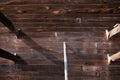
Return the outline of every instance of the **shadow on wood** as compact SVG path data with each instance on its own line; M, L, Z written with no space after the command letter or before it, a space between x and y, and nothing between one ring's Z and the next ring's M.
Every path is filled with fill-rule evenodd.
M68 45L67 44L67 49L71 51L73 53L71 55L75 57L75 59L79 61L80 63L81 61L81 65L83 63L85 65L107 65L107 56L106 56L102 54L94 54L90 53L92 54L84 53L86 54L81 53L76 50L75 50L71 47Z
M19 39L22 39L22 41L33 49L35 50L46 57L48 59L54 63L57 64L63 64L63 61L58 60L55 56L50 53L54 53L58 54L55 52L44 48L39 45L37 45L39 44L34 41L26 34L21 30L18 30L17 34L18 32L18 35L17 35Z

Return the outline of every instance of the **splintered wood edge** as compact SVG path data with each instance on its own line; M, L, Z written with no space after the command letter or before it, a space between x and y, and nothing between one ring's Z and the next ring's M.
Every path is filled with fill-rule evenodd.
M109 54L107 54L107 64L109 65L111 60L111 56L110 58Z
M113 27L115 28L116 27L120 25L120 24L115 24Z
M107 30L105 30L106 34L106 38L108 41L109 37L109 31Z

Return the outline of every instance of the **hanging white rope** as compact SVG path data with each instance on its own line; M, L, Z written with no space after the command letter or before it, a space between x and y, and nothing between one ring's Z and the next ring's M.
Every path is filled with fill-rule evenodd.
M63 50L64 54L64 74L65 80L68 80L68 68L67 57L66 48L66 44L67 43L63 42L63 48L64 52Z

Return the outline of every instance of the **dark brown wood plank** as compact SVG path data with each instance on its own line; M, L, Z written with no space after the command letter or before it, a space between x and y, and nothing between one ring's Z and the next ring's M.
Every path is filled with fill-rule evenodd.
M41 4L39 3L44 4L50 4L48 3L57 4L70 3L75 3L73 4L78 3L100 3L100 1L96 0L93 1L89 0L73 0L75 1L67 0L61 0L63 1L59 0L55 1L57 0L49 0L51 1L45 0L40 0L42 1L37 0L33 0L29 1L25 0L17 1L15 0L11 1L7 0L9 1L0 1L3 2L5 5L5 3L10 5L14 5L25 4Z
M0 47L5 50L13 54L15 53L28 63L28 65L16 65L13 61L5 59L1 57L0 60L0 78L3 80L64 80L64 65L63 60L64 62L63 49L63 42L65 41L67 44L67 51L69 76L69 80L114 80L119 79L119 75L120 75L119 71L120 67L119 65L120 61L113 62L109 65L107 65L107 54L111 55L119 51L120 40L119 35L115 37L110 40L106 40L105 29L110 30L113 26L115 24L120 22L120 11L119 0L63 0L7 0L0 0L0 9L13 23L16 27L22 29L23 33L27 35L22 36L22 39L17 39L16 35L10 31L0 22Z

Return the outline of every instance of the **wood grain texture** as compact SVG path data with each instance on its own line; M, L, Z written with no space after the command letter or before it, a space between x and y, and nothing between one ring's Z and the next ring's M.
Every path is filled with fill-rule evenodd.
M118 35L108 41L106 40L105 29L111 30L116 23L120 23L120 0L0 0L0 11L4 13L7 18L9 18L17 29L21 29L23 34L22 33L21 39L18 39L15 34L10 31L7 27L0 22L0 48L1 48L13 54L15 53L28 63L28 65L16 64L12 61L4 58L0 58L0 72L1 70L0 76L1 80L64 80L63 46L64 40L67 44L68 66L69 76L69 80L116 80L120 78L120 61L113 62L109 65L107 65L107 58L106 53L111 55L119 51L120 45L120 39Z

